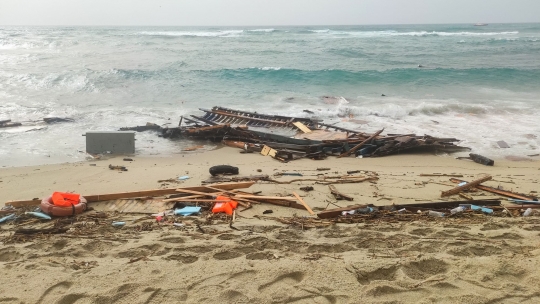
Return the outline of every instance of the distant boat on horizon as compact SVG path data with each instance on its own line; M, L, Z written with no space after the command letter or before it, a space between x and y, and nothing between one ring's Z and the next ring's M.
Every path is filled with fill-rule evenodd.
M474 24L474 26L486 26L489 24L483 23L478 23Z

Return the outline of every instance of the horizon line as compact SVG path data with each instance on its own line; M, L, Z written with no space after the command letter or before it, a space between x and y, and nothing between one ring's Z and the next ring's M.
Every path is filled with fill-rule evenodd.
M469 25L484 24L488 25L507 24L540 24L540 20L535 22L495 22L491 23L487 22L486 23L482 22L442 23L391 23L383 24L385 23L362 24L316 24L294 25L261 25L164 25L124 25L102 24L104 25L97 24L93 25L73 24L42 24L38 25L24 24L0 24L0 26L26 26L43 27L47 26L60 27L62 26L67 27L139 27L312 27L335 26L389 26L412 25Z

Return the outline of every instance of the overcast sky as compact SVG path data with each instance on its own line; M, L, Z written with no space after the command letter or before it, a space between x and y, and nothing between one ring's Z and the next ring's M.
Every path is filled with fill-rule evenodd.
M479 23L540 22L540 0L350 0L0 0L0 25L166 25L195 26L214 25L223 26L246 25L345 25L370 24Z

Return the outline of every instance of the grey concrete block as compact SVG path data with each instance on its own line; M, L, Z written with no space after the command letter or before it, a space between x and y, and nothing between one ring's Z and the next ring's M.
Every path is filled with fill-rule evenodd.
M92 154L110 153L115 154L135 154L135 132L129 131L92 131L86 133L86 152Z

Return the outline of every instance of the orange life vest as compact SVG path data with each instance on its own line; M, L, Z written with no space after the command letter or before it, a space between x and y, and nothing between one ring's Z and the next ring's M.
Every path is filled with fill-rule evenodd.
M232 200L228 197L223 196L218 196L215 200L222 201L228 201L226 202L219 202L215 204L212 210L212 213L218 213L223 212L229 215L233 215L233 210L237 208L238 204L239 203L233 200Z
M52 196L52 201L54 205L64 207L72 207L70 206L75 205L79 204L80 198L80 194L70 193L54 192Z

